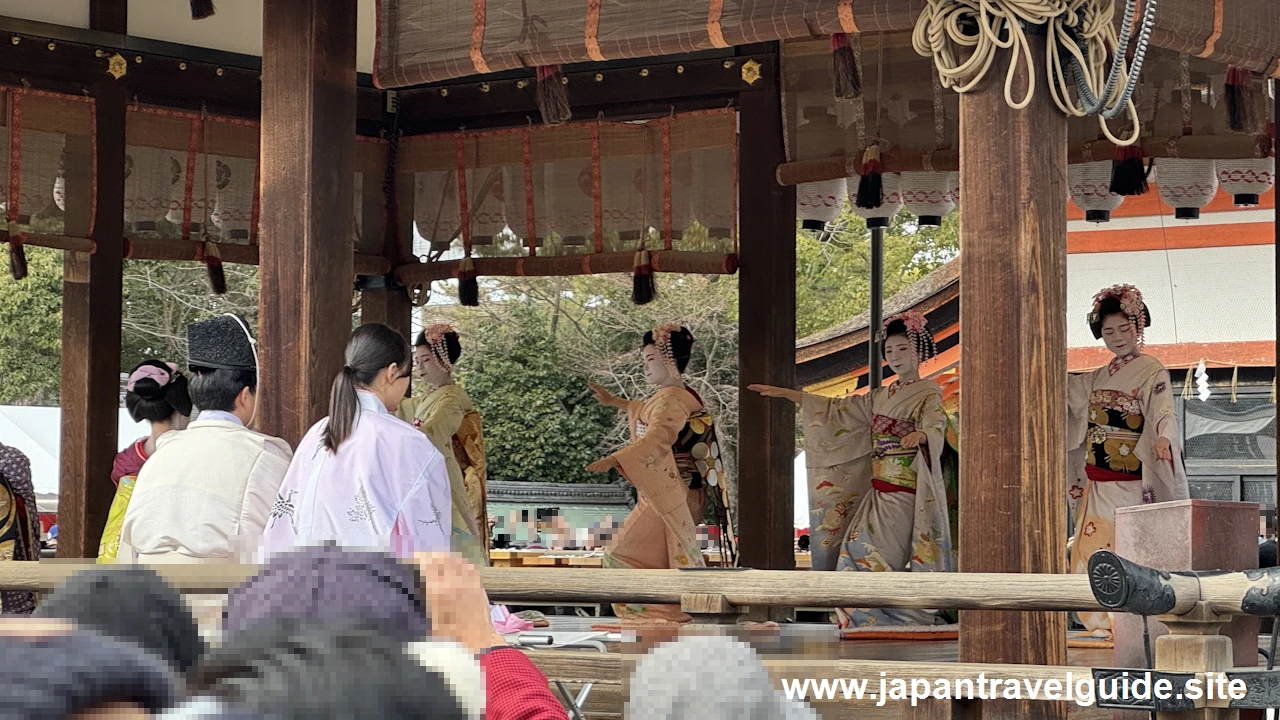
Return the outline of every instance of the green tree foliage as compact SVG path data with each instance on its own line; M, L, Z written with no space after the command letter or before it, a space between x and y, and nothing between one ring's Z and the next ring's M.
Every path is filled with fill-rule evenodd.
M870 305L870 234L863 220L846 209L828 237L821 238L803 231L797 232L797 338L804 338L840 323L868 310ZM959 214L955 213L945 216L941 228L922 228L915 224L915 217L904 211L897 215L884 237L884 297L889 298L955 257L959 251Z
M63 251L27 246L28 277L21 281L14 281L7 270L7 257L0 281L0 404L33 405L56 405L59 398L61 347L61 324Z

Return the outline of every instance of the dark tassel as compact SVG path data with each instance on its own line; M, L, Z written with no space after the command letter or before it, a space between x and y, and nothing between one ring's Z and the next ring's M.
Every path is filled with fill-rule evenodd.
M570 119L572 115L565 87L565 82L559 65L537 66L536 101L545 124L550 125L558 125Z
M862 85L859 70L856 63L854 54L846 33L834 33L831 38L834 86L834 94L837 99L853 99L859 97L862 92Z
M635 305L646 305L656 297L656 287L655 276L649 252L642 250L636 253L633 270L633 289L632 300Z
M461 305L469 307L478 307L479 301L478 277L472 259L468 256L462 259L459 265L458 275L459 287L459 300Z
M1257 126L1255 91L1252 72L1244 68L1230 67L1226 75L1225 93L1228 127L1235 132L1254 132Z
M221 295L227 293L227 285L225 273L217 244L213 242L204 242L203 247L203 260L205 264L211 292L216 295Z
M190 0L191 16L193 20L200 20L211 16L216 13L212 0Z
M20 240L11 237L9 243L9 251L10 271L14 280L22 280L26 278L28 274L28 265L23 244Z
M1148 179L1153 165L1149 164L1144 168L1142 151L1139 145L1135 144L1116 148L1113 159L1113 165L1109 191L1122 196L1132 196L1145 194L1149 190Z
M880 160L880 150L878 144L873 144L865 150L857 192L856 203L859 208L872 209L881 207L883 194L882 167Z

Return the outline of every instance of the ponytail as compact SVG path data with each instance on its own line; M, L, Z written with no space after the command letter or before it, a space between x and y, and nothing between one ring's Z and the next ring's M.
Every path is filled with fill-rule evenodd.
M323 445L330 452L335 453L353 431L359 410L358 389L369 387L380 372L393 364L402 369L407 376L411 371L411 349L402 335L385 325L372 323L361 326L354 331L345 350L345 365L335 378L332 386L328 421L323 433Z
M335 378L332 386L328 422L323 434L324 447L335 454L337 449L349 436L353 428L358 408L356 373L350 366L345 366Z

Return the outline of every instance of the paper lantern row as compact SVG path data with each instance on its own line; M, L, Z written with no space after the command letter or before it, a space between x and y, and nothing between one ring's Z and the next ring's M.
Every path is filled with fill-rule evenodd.
M1172 158L1157 159L1155 166L1158 190L1162 200L1175 209L1175 219L1197 219L1202 209L1212 201L1220 188L1232 196L1235 207L1254 207L1259 204L1261 195L1273 188L1275 180L1274 157L1267 158L1226 160L1199 160ZM1110 191L1111 160L1069 165L1068 174L1070 199L1085 212L1087 222L1109 222L1111 213L1121 205L1124 198Z
M903 207L916 217L919 226L936 227L942 225L942 218L954 211L959 201L959 176L957 172L909 172L905 173L886 173L881 176L881 205L875 208L859 208L856 202L859 176L797 185L797 214L805 230L820 231L836 219L847 204L855 214L865 219L868 227L886 227Z

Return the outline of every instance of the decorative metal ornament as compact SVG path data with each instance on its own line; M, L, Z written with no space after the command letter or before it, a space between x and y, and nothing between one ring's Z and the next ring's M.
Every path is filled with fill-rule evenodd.
M127 74L128 68L128 61L118 53L109 57L107 71L114 78L118 80Z
M752 85L761 78L761 65L753 59L743 64L741 71L742 80L749 85Z

